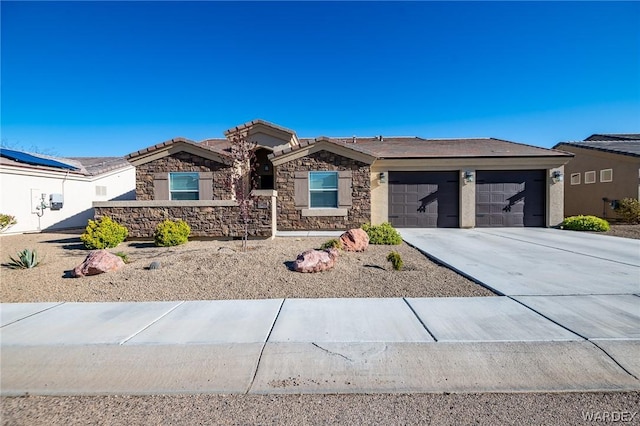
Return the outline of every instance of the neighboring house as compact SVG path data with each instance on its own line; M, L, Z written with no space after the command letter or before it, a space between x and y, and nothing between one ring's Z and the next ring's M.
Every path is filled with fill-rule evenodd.
M1 197L0 213L14 215L18 223L7 229L5 233L33 232L86 226L88 219L92 219L94 215L92 201L135 199L135 168L122 157L103 157L59 158L2 148L0 152L0 177ZM47 206L43 210L42 203Z
M618 217L613 209L618 201L625 198L633 198L638 199L640 195L640 134L594 134L583 141L573 142L560 142L553 148L573 153L574 157L565 167L565 172L567 177L565 185L565 212L566 216L581 215L593 215L610 219Z
M258 200L252 218L252 236L272 236L278 230L343 230L369 222L376 224L388 221L397 227L555 226L563 220L563 185L560 181L564 164L573 156L569 153L490 138L456 139L424 139L416 137L320 138L311 139L299 138L294 131L260 120L255 120L224 132L226 139L210 139L197 143L184 138L177 138L131 153L126 157L136 168L136 201L94 203L96 216L110 216L126 225L134 237L149 237L160 220L183 218L190 224L194 236L231 237L241 235L237 208L227 184L233 162L230 156L231 138L240 133L256 143L256 193Z

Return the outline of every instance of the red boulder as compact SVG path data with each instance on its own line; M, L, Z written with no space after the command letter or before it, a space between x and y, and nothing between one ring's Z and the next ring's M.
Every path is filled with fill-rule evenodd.
M121 268L126 264L124 262L120 257L110 253L105 250L97 250L91 252L82 263L73 269L73 276L76 277L95 275L107 272L115 271Z

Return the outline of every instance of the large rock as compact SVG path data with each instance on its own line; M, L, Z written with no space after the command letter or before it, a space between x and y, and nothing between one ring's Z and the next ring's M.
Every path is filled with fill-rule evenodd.
M338 250L331 248L330 249L320 250L308 250L297 256L297 258L293 265L293 269L298 272L308 273L321 272L333 268L333 267L338 256Z
M369 238L367 233L362 229L357 228L355 229L351 229L342 234L340 238L342 245L343 250L353 252L362 252L368 247L369 243Z
M105 250L97 250L91 252L82 263L73 269L73 276L76 277L95 275L107 272L115 271L121 268L126 264L124 262L120 257L110 253Z

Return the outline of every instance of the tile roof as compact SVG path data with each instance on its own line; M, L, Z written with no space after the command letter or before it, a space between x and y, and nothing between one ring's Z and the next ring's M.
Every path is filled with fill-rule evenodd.
M189 139L182 137L177 137L154 145L134 152L126 155L125 158L128 160L150 152L156 151L180 142L196 145L198 145L197 143Z
M71 157L68 158L79 163L88 175L95 176L114 170L130 166L130 163L123 157Z
M0 159L0 164L36 170L63 172L68 172L76 175L91 176L96 176L114 170L131 166L129 162L123 157L59 157L35 153L26 153L34 157L61 163L65 165L72 166L76 170L71 170L66 167L60 167L44 162L40 164L19 161L3 156Z
M295 131L275 124L261 119L257 119L247 122L233 128L229 129L224 132L225 136L235 132L241 130L247 129L257 124L261 124L290 134L295 135Z
M640 140L640 133L633 134L594 134L585 139L585 141L605 141L628 140Z
M568 157L573 155L565 152L491 138L428 139L416 137L375 137L353 138L333 138L321 137L316 139L300 138L300 146L286 149L274 153L273 158L322 140L337 144L362 153L378 158L451 158L484 157Z
M633 140L602 140L598 141L594 140L590 140L570 142L560 142L553 147L571 151L569 147L574 147L601 151L629 156L640 157L640 138Z

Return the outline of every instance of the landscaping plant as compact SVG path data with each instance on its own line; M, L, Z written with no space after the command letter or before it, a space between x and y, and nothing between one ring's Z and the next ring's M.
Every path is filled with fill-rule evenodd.
M398 245L402 243L402 238L398 232L388 221L379 225L372 225L368 223L363 224L361 228L369 235L369 244L380 245Z
M127 254L121 251L116 253L115 254L115 255L121 258L125 264L127 264L131 262Z
M323 250L332 248L340 250L342 250L342 244L340 240L338 239L331 239L322 244L320 248Z
M17 222L14 216L13 216L6 214L0 214L0 232L2 232L7 229L11 226L16 224Z
M10 262L6 265L12 269L28 269L33 268L39 265L40 261L37 254L36 250L23 249L25 250L18 252L18 258L16 259L10 256Z
M625 198L619 202L615 210L616 212L624 222L632 224L636 224L640 223L640 202L638 199L630 198Z
M126 227L121 225L114 221L109 217L105 216L97 220L89 220L85 232L79 237L87 249L96 249L113 248L124 241L128 235L128 231Z
M166 220L158 224L153 235L154 241L156 246L167 247L179 245L186 243L191 231L190 226L182 219L175 220L177 221Z
M249 140L246 132L238 132L230 137L231 147L231 156L234 162L233 171L227 178L227 185L234 195L235 200L238 204L239 210L239 214L242 225L243 232L242 239L242 251L246 251L249 232L249 227L251 223L251 212L254 207L254 197L252 194L252 190L255 185L253 181L255 164L255 149L257 144Z
M403 265L404 264L400 254L395 251L391 251L387 256L387 261L391 262L393 267L393 269L397 271L402 269Z
M580 215L569 217L564 219L560 226L563 229L579 231L588 231L603 232L608 231L610 227L609 223L605 220L594 216L586 216Z

